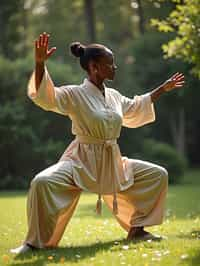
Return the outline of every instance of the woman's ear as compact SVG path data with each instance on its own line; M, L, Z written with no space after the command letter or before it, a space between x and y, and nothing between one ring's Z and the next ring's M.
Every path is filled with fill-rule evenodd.
M89 73L94 74L96 74L98 71L98 66L96 62L92 61L90 61L88 66L89 68Z

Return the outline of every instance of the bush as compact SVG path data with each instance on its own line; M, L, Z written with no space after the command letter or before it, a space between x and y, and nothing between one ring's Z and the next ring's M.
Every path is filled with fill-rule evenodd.
M12 61L0 56L0 81L1 85L0 106L0 162L1 160L0 174L1 178L0 183L0 190L5 189L23 189L28 187L31 180L35 174L57 161L72 138L71 133L71 121L65 117L51 112L46 112L33 104L26 94L27 83L33 68L33 59L29 57ZM62 84L74 83L76 78L78 79L79 75L73 73L70 65L64 65L50 60L49 68L57 85L57 80Z
M30 123L30 116L28 110L22 102L18 101L11 102L7 102L2 106L0 106L0 135L1 139L0 146L0 159L1 163L0 174L1 177L0 182L0 190L5 189L23 189L28 187L31 179L33 178L35 174L57 161L64 151L66 144L64 141L51 139L50 137L42 139L40 131L45 132L49 124L46 120L37 121Z
M180 182L184 175L184 173L187 167L187 162L186 158L179 154L173 147L166 143L158 142L154 140L146 140L143 145L143 158L145 157L146 160L151 161L154 163L158 164L166 168L169 174L169 183L171 184L175 184Z

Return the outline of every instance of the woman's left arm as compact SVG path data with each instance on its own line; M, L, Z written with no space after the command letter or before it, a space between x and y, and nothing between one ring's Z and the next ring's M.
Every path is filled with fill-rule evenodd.
M167 92L175 89L180 88L184 85L184 75L181 73L178 72L175 74L167 80L157 88L153 90L150 93L152 103L153 102L155 102L160 96L162 94L165 92Z

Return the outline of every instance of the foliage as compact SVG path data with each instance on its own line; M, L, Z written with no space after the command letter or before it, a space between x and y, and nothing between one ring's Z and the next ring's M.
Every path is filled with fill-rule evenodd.
M199 17L200 11L200 5L199 0L187 0L181 1L177 0L173 0L176 4L175 9L171 11L171 12L167 18L163 20L152 19L152 24L157 27L160 31L165 32L174 32L176 35L167 44L163 44L163 49L167 57L174 57L181 58L185 61L191 63L193 66L193 71L200 79L200 15Z
M26 22L25 19L24 0L12 1L1 0L0 17L1 32L0 39L0 54L4 54L7 58L13 59L17 56L21 56L25 53L27 46L26 48L25 33L25 26ZM23 39L22 43L21 39Z
M59 86L65 84L80 84L86 74L81 69L77 60L69 54L69 44L73 41L80 41L86 44L89 42L84 6L85 1L81 0L68 1L62 0L58 1L52 0L33 0L7 1L1 1L0 20L2 31L0 38L0 123L0 134L1 142L0 146L1 174L4 178L0 182L0 188L27 187L29 182L33 175L59 159L60 156L73 137L71 133L71 121L65 117L51 112L46 112L34 105L26 95L27 82L34 67L33 42L40 32L46 31L51 34L50 46L56 46L57 50L48 63L48 69L55 84ZM179 134L171 134L179 130L173 130L170 125L176 125L175 129L180 125L179 115L183 109L185 116L185 130L186 154L189 158L189 162L198 165L199 161L198 147L200 138L198 108L199 91L198 93L199 81L190 75L191 66L175 59L163 59L161 45L174 36L174 32L165 34L152 30L149 22L152 17L163 20L176 5L172 1L134 0L128 1L114 0L103 1L92 1L94 8L97 42L105 44L113 50L118 68L117 74L113 83L107 85L118 89L122 94L132 97L136 94L146 93L154 88L175 72L180 71L185 73L187 84L183 90L170 93L161 97L156 104L156 122L137 129L129 129L123 128L119 142L123 154L133 158L141 154L143 140L148 137L175 145L174 139L179 139ZM141 22L145 30L140 29ZM160 2L164 2L163 6Z
M64 149L64 143L55 140L53 144L50 138L43 143L38 133L34 128L34 124L30 124L28 112L26 110L28 106L15 100L0 107L0 131L1 141L0 145L1 157L0 155L1 163L0 175L3 177L0 181L0 189L27 188L30 180L37 171L50 164L53 164L58 157L58 153ZM46 123L38 121L38 125L43 132L45 131Z
M145 140L143 144L143 158L147 158L145 159L147 160L160 165L166 168L169 174L169 183L171 184L175 184L179 182L183 179L187 164L186 158L185 158L181 155L171 146L165 143L163 143L153 140Z
M130 45L127 50L127 56L121 56L123 67L120 71L120 75L122 78L126 76L127 78L123 80L123 84L119 88L122 93L130 97L148 92L152 89L158 86L173 73L179 69L183 68L182 64L171 60L163 61L161 46L169 37L155 31L151 31L146 33L132 43ZM121 143L122 148L127 154L133 158L140 153L143 140L145 138L155 137L166 141L169 143L173 143L170 130L170 121L169 117L173 114L173 119L177 117L178 110L183 104L183 100L187 91L179 91L162 96L155 104L156 118L156 122L137 129L123 129L122 134L122 139Z
M0 66L6 71L1 73L0 78L1 88L0 103L0 136L1 140L0 145L0 154L1 165L0 174L5 177L0 180L0 189L27 188L30 180L34 174L58 160L65 148L72 138L70 132L71 124L69 120L65 118L49 112L45 112L36 107L28 98L26 94L27 81L30 76L32 65L29 57L23 59L19 59L13 62L0 56ZM70 66L66 66L60 63L58 67L56 62L50 61L48 65L50 70L55 69L53 73L54 80L62 83L66 80L77 81L78 75L73 75ZM62 133L66 131L66 136Z

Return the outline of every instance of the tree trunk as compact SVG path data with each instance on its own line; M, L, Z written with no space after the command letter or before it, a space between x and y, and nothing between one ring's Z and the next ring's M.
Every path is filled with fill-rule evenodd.
M96 33L95 22L94 5L94 1L92 0L86 0L84 1L85 15L86 21L88 32L89 41L91 42L91 43L96 41Z
M137 11L138 9L139 23L139 30L141 34L144 34L145 32L145 26L144 13L142 5L141 0L137 0L138 7Z
M185 156L186 155L186 151L185 134L185 113L184 108L180 108L178 114L178 122L173 115L170 120L170 125L173 141L176 148L179 153Z

